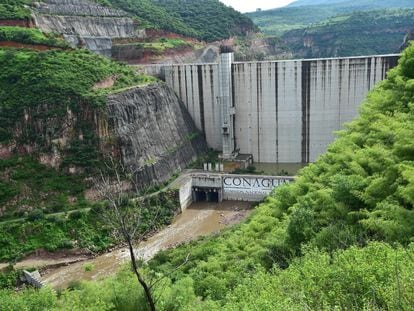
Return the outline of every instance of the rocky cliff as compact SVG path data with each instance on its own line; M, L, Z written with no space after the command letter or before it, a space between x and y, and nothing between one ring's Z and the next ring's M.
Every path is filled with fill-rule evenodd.
M0 144L0 158L8 158L15 154L23 155L27 154L35 156L42 163L48 166L64 169L70 173L91 172L101 157L99 154L110 152L120 157L125 165L134 171L141 186L161 183L167 180L177 171L183 169L206 150L206 144L202 135L196 128L190 116L179 99L172 90L162 83L156 83L145 86L139 86L108 96L106 108L94 108L86 103L76 108L68 106L66 110L53 116L43 112L52 111L57 107L43 105L25 110L21 120L15 122L13 128L14 138L11 144Z
M140 38L145 37L145 31L139 30L136 21L129 17L127 13L120 10L109 8L87 0L44 0L33 5L33 14L36 26L46 32L55 32L63 34L66 40L74 47L83 46L99 54L111 57L112 41L115 38Z
M162 83L133 88L123 92L109 96L107 108L110 124L119 140L119 145L124 164L136 173L137 180L140 185L147 185L155 182L160 183L169 179L176 171L184 168L196 158L198 154L206 150L206 144L203 137L196 128L189 114L174 92Z

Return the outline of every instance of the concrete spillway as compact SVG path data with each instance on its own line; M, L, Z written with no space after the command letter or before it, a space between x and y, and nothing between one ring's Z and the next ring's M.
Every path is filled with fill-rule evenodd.
M380 81L386 77L386 72L397 64L398 55L373 56L326 59L233 63L231 69L232 112L234 116L233 128L235 149L242 153L253 154L255 162L286 163L313 162L321 154L326 151L327 145L333 141L335 132L357 116L359 107L369 91ZM172 87L185 104L197 127L204 132L209 146L218 150L223 150L223 122L220 92L219 64L183 64L162 67L161 72L167 84Z

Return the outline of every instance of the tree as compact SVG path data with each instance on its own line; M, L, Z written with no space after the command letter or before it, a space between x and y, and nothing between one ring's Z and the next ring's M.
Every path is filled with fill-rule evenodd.
M94 180L95 188L102 199L106 200L107 204L105 209L101 215L102 219L113 229L116 239L127 244L129 252L132 270L136 277L138 282L144 291L148 306L151 311L156 311L156 299L154 296L154 286L170 274L158 278L153 280L147 280L144 276L135 251L137 245L143 241L150 231L154 230L158 212L154 216L149 226L145 224L147 230L143 230L143 212L148 208L157 208L152 206L147 206L145 198L150 196L142 192L136 181L134 173L120 162L115 161L112 157L108 157L108 160L104 162L106 169L100 171L98 175ZM189 255L184 262L171 272L172 273L188 262Z

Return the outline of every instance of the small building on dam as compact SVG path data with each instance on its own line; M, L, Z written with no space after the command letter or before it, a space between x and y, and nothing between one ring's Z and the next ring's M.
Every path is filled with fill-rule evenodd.
M197 64L157 65L146 67L147 72L157 73L180 97L193 119L198 129L203 132L209 146L222 152L225 159L231 159L238 154L252 154L255 162L272 163L305 163L314 162L318 156L326 151L328 145L334 140L335 132L343 128L344 124L354 119L358 114L358 109L370 90L374 88L377 83L385 78L387 71L397 65L399 55L386 55L321 59L254 62L233 62L233 53L222 53L218 64Z

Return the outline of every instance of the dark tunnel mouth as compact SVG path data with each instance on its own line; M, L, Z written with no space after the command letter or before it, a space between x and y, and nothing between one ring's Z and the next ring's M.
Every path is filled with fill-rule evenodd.
M219 190L214 188L193 188L193 194L194 202L209 202L218 203L220 202L219 197Z

